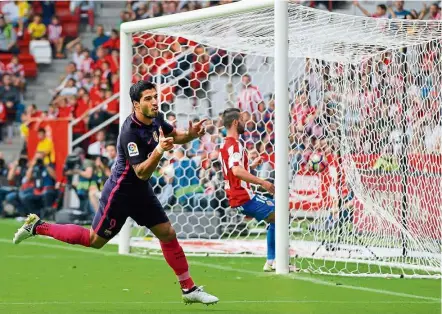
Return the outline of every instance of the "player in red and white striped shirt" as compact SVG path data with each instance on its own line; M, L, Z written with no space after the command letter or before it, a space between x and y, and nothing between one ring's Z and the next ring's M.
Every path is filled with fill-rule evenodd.
M246 111L253 115L258 113L258 108L259 104L264 102L263 98L257 86L251 85L251 79L250 75L246 74L242 78L242 83L243 87L238 97L238 108L242 111Z
M227 136L220 150L220 159L225 182L225 189L231 207L236 209L242 214L253 217L259 221L263 220L269 223L269 228L267 234L267 261L264 267L264 271L270 271L274 270L275 249L275 227L274 223L275 215L275 206L273 200L253 193L250 184L255 184L260 186L273 195L275 191L275 187L271 182L266 181L251 174L250 170L259 165L261 159L257 158L250 166L247 155L239 140L239 136L244 133L245 127L245 123L239 109L231 108L224 111L223 116L223 120L224 126L227 130Z

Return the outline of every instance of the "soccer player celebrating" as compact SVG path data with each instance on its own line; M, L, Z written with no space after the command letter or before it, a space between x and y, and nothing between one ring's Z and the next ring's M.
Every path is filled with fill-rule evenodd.
M259 221L263 220L269 223L267 235L267 260L264 266L264 271L273 271L275 268L274 262L275 256L275 208L274 201L265 197L254 194L251 189L250 184L255 184L260 186L272 194L276 191L273 184L257 177L250 173L250 168L257 167L261 160L258 157L253 163L249 165L247 155L239 141L239 136L244 133L245 125L240 109L230 108L223 112L223 124L227 131L227 136L223 145L220 150L220 156L225 182L225 188L229 201L231 207L237 209L239 213L253 217Z
M25 223L16 233L13 240L15 244L35 235L44 235L71 244L76 244L99 249L118 233L129 216L136 221L138 225L148 227L159 240L165 259L176 275L180 283L185 303L194 303L213 304L218 302L218 298L203 291L202 287L197 287L190 276L187 259L181 247L176 238L176 234L150 184L149 179L163 156L164 152L172 149L174 144L184 144L204 135L203 119L194 125L189 121L189 129L185 132L176 130L164 120L163 115L159 113L158 96L155 84L144 81L139 81L130 88L130 95L133 106L133 113L127 118L123 124L117 141L118 153L110 178L105 183L99 203L99 207L90 230L76 225L61 225L44 222L35 214L29 215Z

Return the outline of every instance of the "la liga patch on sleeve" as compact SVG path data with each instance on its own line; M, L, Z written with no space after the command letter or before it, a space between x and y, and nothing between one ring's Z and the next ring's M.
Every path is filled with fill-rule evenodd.
M132 142L129 142L128 145L128 152L130 157L137 156L139 155L138 147L137 147L136 143Z
M231 157L232 161L235 162L239 162L241 159L241 154L237 152L235 152Z

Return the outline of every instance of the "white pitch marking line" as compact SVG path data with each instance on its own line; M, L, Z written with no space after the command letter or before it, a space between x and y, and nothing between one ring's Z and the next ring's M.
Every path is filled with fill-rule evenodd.
M338 304L436 304L439 302L431 301L352 301L324 300L256 300L228 300L224 301L220 300L224 304L259 304L282 303L315 303ZM66 305L75 304L79 305L110 304L123 304L121 305L128 304L181 304L184 302L176 301L128 301L124 302L90 301L82 301L78 302L70 301L42 301L38 302L0 302L0 306L5 305Z
M318 279L296 275L281 276L280 277L309 282L316 284L340 288L370 292L381 294L407 298L419 299L437 302L441 302L442 300L438 298L410 294L391 291L387 290L370 288L358 286L344 285L336 285L335 283ZM84 252L91 254L95 254L109 256L122 256L115 252L110 252L78 247L36 242L25 242L20 245L27 245L44 247L71 251ZM190 260L190 264L214 269L251 274L257 276L272 276L273 274L234 268L221 265L204 263ZM152 256L126 255L130 257L143 258L155 260L163 260L163 258ZM12 240L8 239L0 238L0 243L8 243L12 244Z

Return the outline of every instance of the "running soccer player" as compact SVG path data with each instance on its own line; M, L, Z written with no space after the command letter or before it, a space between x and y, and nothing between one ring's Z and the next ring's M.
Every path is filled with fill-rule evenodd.
M274 222L275 218L275 206L273 200L259 195L255 195L251 189L250 184L255 184L260 186L273 195L275 191L275 186L270 182L262 179L255 176L250 173L250 169L256 167L260 162L259 158L249 165L247 154L239 141L239 136L244 133L245 125L240 109L232 108L225 110L222 117L224 126L227 131L227 136L220 150L220 156L225 182L225 188L229 201L231 207L237 209L239 213L253 217L259 221L263 220L269 223L267 235L267 260L263 269L265 271L273 271L275 268L275 226Z
M176 233L149 183L149 179L156 168L165 151L171 150L174 144L184 144L204 135L203 120L195 124L189 123L189 129L185 132L176 130L164 120L163 115L159 113L156 86L150 82L140 81L131 86L130 95L133 106L133 113L127 118L123 124L117 141L118 153L110 178L105 183L99 203L99 207L90 230L76 225L61 225L44 222L35 214L29 215L23 226L18 230L13 239L13 243L17 244L30 237L37 235L44 235L71 244L77 244L98 249L102 247L119 232L128 217L132 218L141 226L147 226L159 240L166 261L176 274L182 290L184 303L194 303L213 304L218 302L218 298L203 291L201 287L195 285L190 275L187 259L176 237Z

